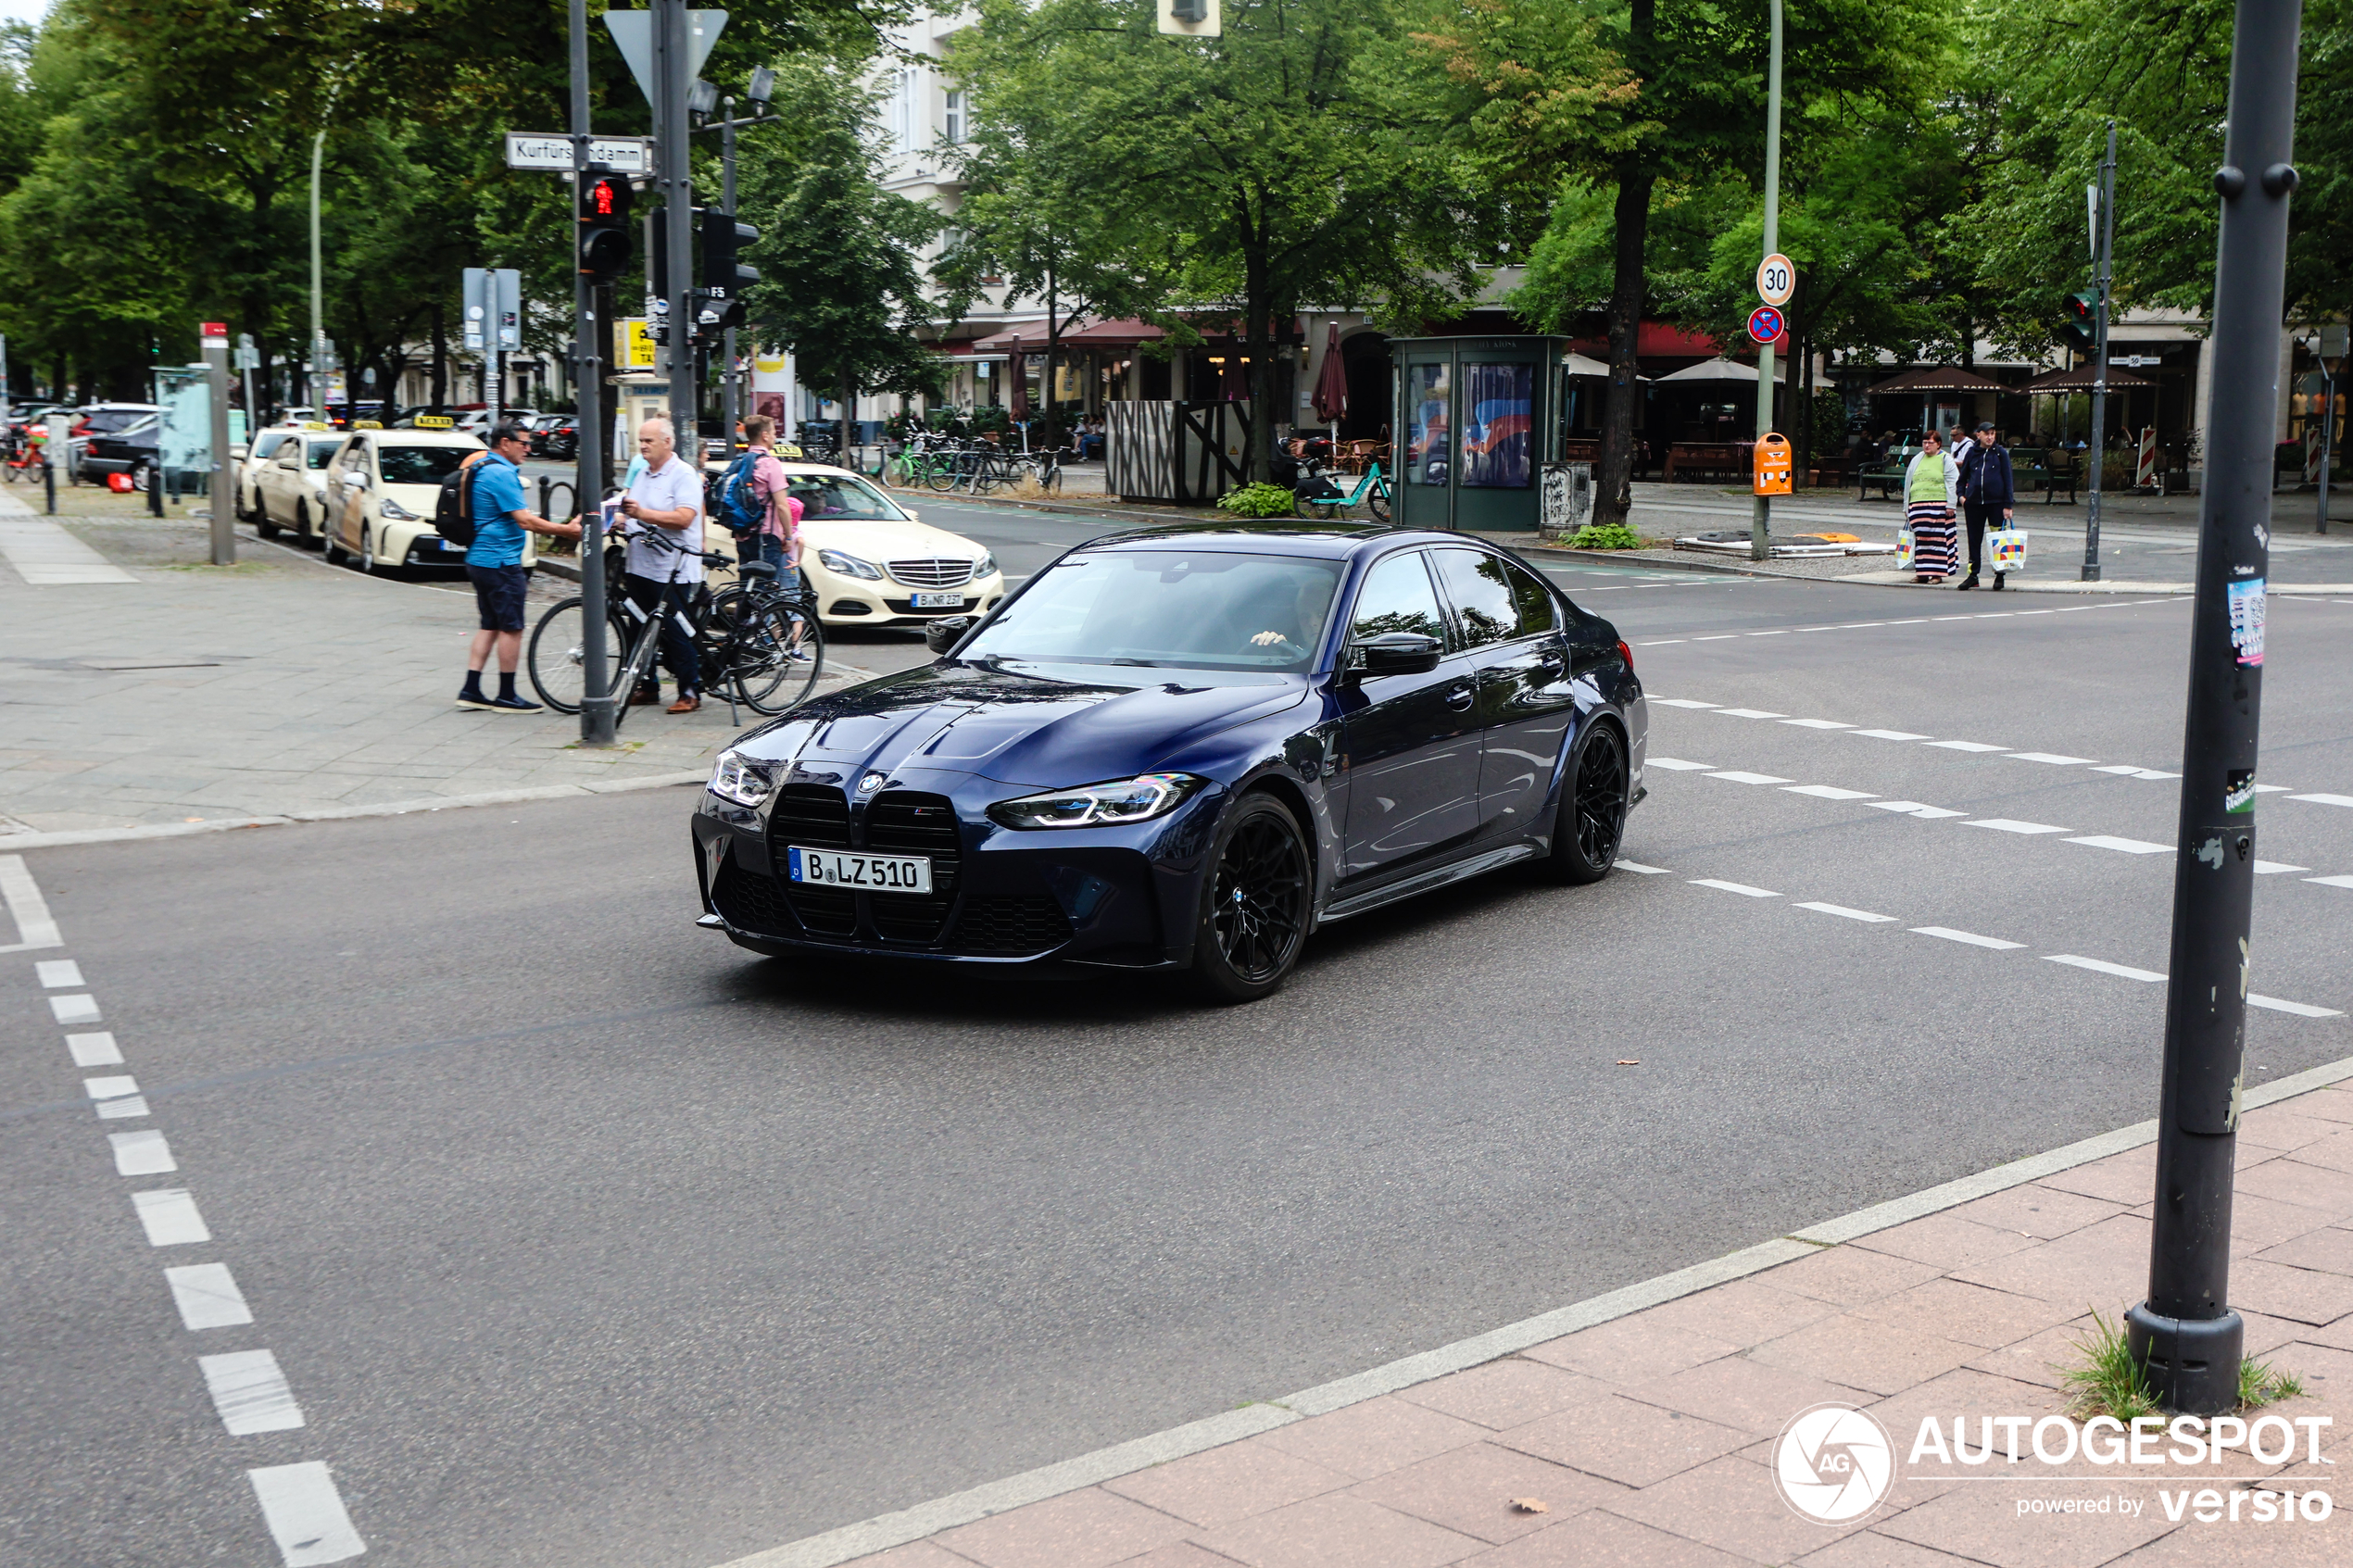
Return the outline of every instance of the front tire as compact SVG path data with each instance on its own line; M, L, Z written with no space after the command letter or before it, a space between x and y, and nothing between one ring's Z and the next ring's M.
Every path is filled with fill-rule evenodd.
M1605 721L1591 725L1578 748L1563 789L1550 856L1541 863L1553 881L1573 885L1590 884L1605 878L1617 858L1629 803L1629 769L1624 734L1614 723Z
M373 576L382 574L382 570L373 551L372 529L363 526L359 560L359 570L364 574Z
M1312 901L1312 864L1303 834L1290 811L1272 796L1261 793L1244 797L1220 825L1203 892L1196 933L1192 972L1196 984L1212 1002L1227 1005L1255 1001L1276 991L1295 965L1304 942Z

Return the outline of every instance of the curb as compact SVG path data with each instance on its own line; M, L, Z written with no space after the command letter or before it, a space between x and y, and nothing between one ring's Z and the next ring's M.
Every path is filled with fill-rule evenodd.
M182 823L145 824L128 827L0 835L0 852L180 837L241 829L395 816L412 813L618 793L703 784L710 775L703 770L576 784L560 784L446 797L430 797L363 806L320 808L285 813Z
M1840 1244L2155 1141L2158 1123L2152 1119L1822 1222L1748 1248L1294 1394L1235 1410L730 1561L719 1568L828 1568L929 1537L945 1530L1370 1399L1774 1267ZM2243 1105L2251 1110L2353 1078L2353 1056L2246 1091Z

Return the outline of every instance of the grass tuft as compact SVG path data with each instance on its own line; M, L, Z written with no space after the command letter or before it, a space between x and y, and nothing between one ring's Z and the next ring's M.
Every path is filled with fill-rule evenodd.
M2239 1379L2239 1400L2242 1408L2251 1409L2304 1395L2305 1389L2300 1378L2291 1374L2277 1371L2268 1362L2257 1361L2250 1358L2242 1360Z
M2142 1367L2133 1357L2120 1319L2113 1322L2092 1311L2093 1331L2074 1343L2082 1359L2079 1364L2059 1367L2061 1386L2070 1398L2069 1413L2081 1421L2102 1413L2129 1424L2133 1418L2158 1413Z

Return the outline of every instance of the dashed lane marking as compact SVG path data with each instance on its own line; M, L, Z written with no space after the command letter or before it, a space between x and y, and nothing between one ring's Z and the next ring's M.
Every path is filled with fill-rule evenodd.
M119 1173L127 1176L170 1173L178 1169L163 1134L154 1128L107 1135Z
M2341 1010L2333 1010L2250 993L2246 998L2247 1005L2309 1018L2325 1018L2345 1016Z
M1797 904L1794 907L1863 922L1894 922L1896 917L1860 910L1827 902L1809 901Z
M2068 838L2065 842L2138 855L2172 853L2173 846L2109 835L2094 834Z
M48 1000L57 1022L65 1025L97 1022L101 1021L101 1013L94 996L85 993L77 995L52 997Z
M1966 813L1909 800L1874 800L1868 802L1872 808L1927 820L1962 817Z
M1793 782L1784 777L1738 771L1716 771L1706 776L1754 785L1780 785Z
M1614 862L1616 869L1622 870L1643 875L1672 874L1667 869L1627 860L1621 859Z
M191 1193L184 1189L157 1189L132 1193L134 1208L152 1246L162 1247L205 1243L213 1239Z
M2046 960L2144 983L2157 983L2166 980L2165 974L2070 954L2045 955Z
M253 1323L254 1317L228 1266L220 1262L167 1268L164 1272L177 1308L186 1327L193 1331Z
M2023 947L2023 944L1944 927L1931 926L1908 928L1912 933L1994 950L2012 950Z
M66 1040L75 1066L84 1068L121 1064L123 1060L112 1032L100 1031L68 1035Z
M1754 898L1773 898L1780 897L1778 893L1744 884L1716 879L1691 879L1692 884L1729 892Z
M2053 753L2032 751L2018 751L2004 754L2011 759L2056 766L2090 766L2096 760Z
M1823 784L1788 785L1784 792L1839 801L1855 800L1867 800L1872 798L1869 793Z
M1716 765L1664 757L1654 756L1646 759L1645 767L1661 769L1671 771L1713 771Z
M2353 888L2353 875L2334 875L2331 876L2309 877L2302 880L2325 886L2347 888Z
M2290 794L2287 798L2296 801L2353 808L2353 797L2322 793Z
M1874 729L1865 728L1852 730L1846 733L1858 736L1898 742L1908 742L1928 739L1927 735L1887 729Z
M244 1436L301 1428L306 1422L285 1376L271 1350L261 1349L198 1357L198 1363L218 1412L230 1436Z
M1784 715L1771 711L1743 708L1727 708L1717 710L1723 715L1755 720L1780 720Z
M38 982L44 988L78 987L85 984L75 960L37 961L35 967Z
M2033 835L2070 833L2068 828L2008 819L1993 818L1972 820L1960 824L2026 835Z
M1796 718L1780 720L1781 722L1796 727L1818 730L1840 730L1853 728L1850 724L1827 720Z
M1929 747L1971 753L2007 752L2009 748L1991 744L1959 740L1945 740L1926 742Z
M352 1524L325 1462L310 1462L253 1469L246 1472L271 1536L280 1549L285 1568L319 1568L361 1555L367 1548Z
M0 953L54 948L64 946L63 939L21 855L0 855L0 901L6 902L18 931L19 941L0 948Z

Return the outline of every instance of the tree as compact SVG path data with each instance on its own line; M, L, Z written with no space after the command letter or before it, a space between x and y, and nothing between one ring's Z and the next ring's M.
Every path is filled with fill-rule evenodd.
M1437 0L1416 34L1454 95L1449 113L1456 142L1498 189L1528 202L1550 195L1570 173L1611 190L1611 282L1606 308L1613 393L1605 408L1596 522L1622 522L1630 505L1638 333L1649 288L1648 228L1658 186L1701 183L1727 171L1753 172L1762 164L1768 12L1763 0L1730 0L1661 6L1656 0ZM1917 89L1917 66L1904 53L1907 39L1933 33L1927 7L1909 2L1876 6L1862 0L1819 0L1784 17L1784 96L1798 106L1836 97L1898 101ZM1804 117L1791 118L1785 156L1802 153Z
M945 222L934 209L881 188L882 166L874 133L881 95L875 85L827 63L802 60L779 69L775 101L791 135L784 154L750 162L739 185L738 209L761 233L749 253L762 280L747 291L748 313L767 339L794 349L814 384L833 383L842 394L842 447L847 452L855 395L861 391L935 393L940 381L938 358L915 334L934 315L919 258Z
M1223 37L1184 40L1157 34L1151 0L980 0L978 24L961 36L950 62L997 125L1023 128L1022 150L1062 189L1086 191L1096 212L1115 215L1117 245L1137 274L1171 279L1165 309L1189 307L1227 315L1250 361L1258 429L1270 430L1277 413L1276 359L1302 307L1375 307L1390 321L1416 323L1473 293L1483 218L1446 160L1399 113L1376 68L1383 46L1397 36L1391 10L1357 0L1245 0L1225 6ZM1259 480L1269 475L1269 442L1254 437L1247 471Z

